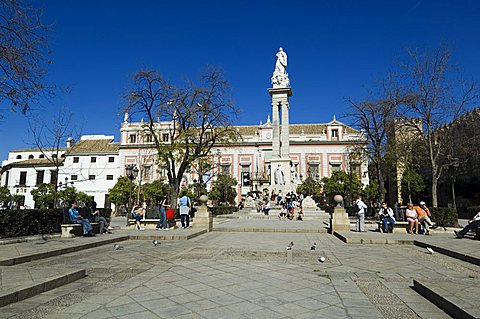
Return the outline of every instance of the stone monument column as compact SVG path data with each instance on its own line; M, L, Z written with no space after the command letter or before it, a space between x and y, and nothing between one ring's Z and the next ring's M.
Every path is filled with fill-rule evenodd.
M287 56L281 47L276 55L277 59L274 72L271 79L273 88L267 89L272 99L272 120L273 138L272 142L271 179L270 188L284 192L295 191L295 186L291 181L291 163L289 151L289 97L293 95L286 69L287 63Z
M272 134L272 158L276 159L280 158L280 128L279 124L280 120L279 115L279 106L274 104L276 103L275 102L272 98Z

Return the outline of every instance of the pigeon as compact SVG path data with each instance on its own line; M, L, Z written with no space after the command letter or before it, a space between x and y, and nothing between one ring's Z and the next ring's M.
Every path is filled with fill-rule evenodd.
M154 246L160 245L162 243L158 240L153 240L152 242Z
M429 247L425 248L427 249L428 254L433 254L434 252L435 251L431 248Z
M314 242L312 246L311 245L310 250L315 250L316 248L316 242Z
M326 259L324 256L320 256L318 259L318 260L320 263L324 263Z
M294 244L292 240L289 245L288 243L288 247L287 245L286 250L291 250Z
M123 248L124 247L117 244L114 244L113 248L114 246L114 250L122 250Z

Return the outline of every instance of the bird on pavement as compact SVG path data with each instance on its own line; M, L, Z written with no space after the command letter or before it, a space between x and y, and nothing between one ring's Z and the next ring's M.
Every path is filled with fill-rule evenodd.
M124 247L117 244L114 244L113 248L114 246L114 250L122 250L123 248Z
M316 248L316 242L314 242L312 246L311 245L310 250L315 250Z
M162 243L158 240L153 240L152 242L154 246L160 245Z
M293 241L291 241L286 248L286 250L291 250L294 245Z
M324 263L326 259L324 256L320 256L318 259L319 262Z

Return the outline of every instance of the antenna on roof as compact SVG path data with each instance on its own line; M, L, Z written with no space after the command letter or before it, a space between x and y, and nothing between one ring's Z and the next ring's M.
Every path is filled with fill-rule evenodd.
M334 113L333 117L333 121L336 121L336 117Z

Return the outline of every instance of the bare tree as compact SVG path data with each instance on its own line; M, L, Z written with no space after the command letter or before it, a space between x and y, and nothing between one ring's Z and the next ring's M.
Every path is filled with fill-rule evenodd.
M7 105L3 105L1 110L20 111L25 114L31 107L31 103L43 93L53 93L45 82L46 66L49 64L47 42L48 27L41 22L41 12L20 0L0 0L0 103L6 101Z
M432 206L438 207L437 190L438 182L446 168L451 165L454 157L455 147L452 146L451 126L445 125L463 113L479 100L479 86L475 83L465 81L456 77L450 61L451 54L447 48L441 47L432 52L408 51L409 60L401 69L405 72L397 79L403 87L404 95L408 96L407 103L403 103L399 109L398 117L403 120L402 122L412 130L417 132L421 148L417 151L419 156L423 156L428 166L431 184ZM419 119L413 122L412 119Z
M137 72L134 77L134 85L126 97L127 103L125 111L146 115L147 120L146 124L153 138L158 154L159 164L166 168L168 181L171 186L170 200L175 203L178 197L183 174L198 160L208 156L213 146L230 142L236 139L238 132L232 128L232 116L236 115L237 111L228 95L228 84L219 70L208 66L201 75L199 85L189 80L180 87L166 81L157 71L147 70ZM170 121L167 141L159 134L160 130L159 120Z
M71 143L71 147L67 147L67 140L70 138L75 138L80 135L74 133L76 130L72 123L72 114L65 108L61 108L58 112L58 114L52 118L51 123L47 123L42 119L34 116L29 123L30 124L29 131L31 138L31 144L41 152L45 160L55 168L51 173L53 176L50 181L54 186L54 204L57 208L58 190L58 178L60 169L63 165L66 157L69 155L73 148L73 143Z
M392 127L394 117L397 111L397 107L402 99L401 91L395 86L394 79L394 75L390 74L386 79L380 82L379 96L375 97L371 94L372 98L368 100L357 102L348 97L347 101L350 105L350 110L347 115L352 120L353 125L365 133L368 140L367 153L370 159L370 163L374 166L375 176L379 188L378 192L380 201L385 200L386 191L385 182L387 175L386 169L387 146L387 139L389 131Z

